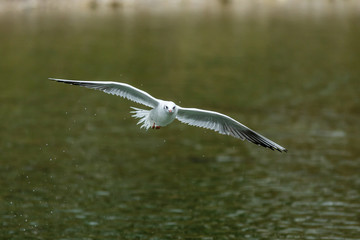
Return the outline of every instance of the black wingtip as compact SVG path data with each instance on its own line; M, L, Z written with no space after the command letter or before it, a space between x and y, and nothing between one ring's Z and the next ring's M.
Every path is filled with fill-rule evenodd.
M269 140L255 132L249 129L245 131L244 131L246 139L251 142L263 147L270 149L273 151L276 150L282 153L282 152L286 152L288 151L287 149L282 147L275 143L274 143L270 140ZM276 146L277 145L279 146Z
M73 85L82 85L81 83L76 81L68 80L53 78L47 78L50 80L63 83Z
M282 153L284 152L286 153L289 151L285 148L281 148L283 149L276 148L276 150Z
M62 79L52 78L47 78L50 80L58 82L64 82L64 83L66 82Z

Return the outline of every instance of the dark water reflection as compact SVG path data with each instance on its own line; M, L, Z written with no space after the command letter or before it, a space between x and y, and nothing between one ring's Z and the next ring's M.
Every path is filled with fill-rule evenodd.
M162 16L136 15L129 18L115 15L106 17L36 16L3 17L0 23L1 46L0 75L3 85L0 91L1 157L0 191L2 224L0 232L2 238L75 239L357 239L360 235L360 205L359 102L358 80L360 76L360 31L357 19L350 17L341 21L332 18L316 19L271 17L266 21L250 18L239 19L229 16L196 16L190 15ZM289 154L282 154L210 132L176 123L158 131L139 130L135 120L130 118L129 106L136 106L116 97L89 90L47 81L47 77L96 80L114 80L127 82L150 92L160 98L173 100L181 105L212 109L231 115L289 149Z

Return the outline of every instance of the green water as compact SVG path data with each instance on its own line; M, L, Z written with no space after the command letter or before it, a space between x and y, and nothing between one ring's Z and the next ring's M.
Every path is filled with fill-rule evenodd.
M360 26L357 18L275 16L265 19L254 16L241 18L228 14L202 15L182 13L167 15L135 14L130 17L115 13L105 16L93 14L76 16L71 15L29 14L0 16L0 77L2 84L0 91L0 204L1 222L0 235L2 239L357 239L360 235L360 131L359 127L360 105L359 89L360 69ZM48 81L47 77L93 80L110 80L126 82L149 92L158 98L171 100L182 106L204 108L225 113L287 148L290 152L282 154L240 140L176 122L159 130L141 131L129 114L130 106L140 106L118 97L91 90Z

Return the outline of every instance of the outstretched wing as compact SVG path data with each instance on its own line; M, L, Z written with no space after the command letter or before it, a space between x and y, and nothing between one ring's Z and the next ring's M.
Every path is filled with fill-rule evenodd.
M177 119L182 122L190 125L210 129L225 135L229 135L243 140L245 139L251 142L261 146L282 152L283 151L287 152L287 149L272 141L254 131L249 128L226 115L216 112L193 108L184 108L178 107Z
M157 106L160 101L153 97L149 94L128 84L116 82L102 81L86 81L70 80L50 78L48 79L73 85L77 85L85 87L102 91L106 93L119 96L127 99L153 108Z

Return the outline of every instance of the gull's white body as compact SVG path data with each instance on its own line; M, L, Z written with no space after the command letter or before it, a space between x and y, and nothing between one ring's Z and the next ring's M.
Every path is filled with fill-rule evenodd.
M178 109L174 103L169 101L165 101L159 100L159 104L151 110L145 110L137 108L132 107L134 115L132 115L136 118L140 118L141 119L138 123L143 123L142 127L149 129L150 127L155 128L163 127L166 126L175 120L177 115ZM166 111L164 111L164 107L166 109L167 106L171 111L172 112Z
M141 119L137 122L147 129L152 128L159 128L168 125L176 119L184 123L194 126L201 127L213 130L223 134L232 136L243 140L245 139L258 145L282 152L283 151L287 152L287 149L259 134L242 124L226 115L217 112L193 108L183 108L170 101L166 101L154 98L149 94L128 84L115 82L95 81L83 81L59 79L49 78L52 80L69 84L81 86L102 91L110 94L117 95L138 103L142 104L151 108L151 110L146 110L132 107L134 113L133 117Z
M176 107L172 112L168 113L163 110L166 105L169 106L170 110L175 104L172 102L170 102L160 101L158 106L151 110L150 113L150 118L154 120L155 125L161 126L165 126L173 122L176 117L178 109Z

